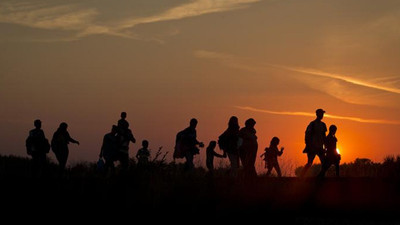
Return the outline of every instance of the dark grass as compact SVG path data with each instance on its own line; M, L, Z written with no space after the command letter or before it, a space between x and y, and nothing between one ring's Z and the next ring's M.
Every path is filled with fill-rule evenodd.
M58 215L65 218L84 216L94 219L123 219L144 218L163 221L198 220L217 218L222 220L275 221L299 224L399 224L400 202L400 181L396 178L360 177L326 178L322 180L311 178L300 179L294 177L278 178L261 176L253 179L244 179L241 173L237 178L228 176L225 169L216 170L213 177L201 168L185 171L183 165L174 163L152 162L145 168L138 167L133 161L128 172L122 173L118 168L114 175L105 175L96 170L96 163L84 163L78 164L67 170L63 178L58 177L55 164L50 164L47 172L38 177L33 176L29 159L16 157L0 156L1 203L3 215L9 212L19 212L23 215L30 213L38 215Z

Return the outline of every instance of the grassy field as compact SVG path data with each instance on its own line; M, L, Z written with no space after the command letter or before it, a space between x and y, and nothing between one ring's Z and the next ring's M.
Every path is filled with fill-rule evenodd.
M127 174L117 170L115 175L107 176L97 171L94 163L78 164L68 170L63 178L57 177L56 165L50 164L47 174L36 178L32 175L30 162L26 159L9 157L0 157L0 173L2 198L1 203L7 211L59 213L66 213L71 216L88 215L115 218L146 216L146 218L163 218L169 220L186 217L201 219L216 217L227 219L276 220L298 224L399 224L400 202L400 180L391 178L363 177L328 178L321 180L313 178L300 179L295 177L279 178L260 176L251 180L226 176L226 170L216 170L213 177L201 168L186 172L181 164L155 162L144 168L139 168L133 162Z

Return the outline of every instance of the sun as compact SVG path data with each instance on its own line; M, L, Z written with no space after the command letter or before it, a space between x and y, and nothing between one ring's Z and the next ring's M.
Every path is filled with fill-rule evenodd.
M340 153L340 151L338 147L336 150L336 151L339 155Z

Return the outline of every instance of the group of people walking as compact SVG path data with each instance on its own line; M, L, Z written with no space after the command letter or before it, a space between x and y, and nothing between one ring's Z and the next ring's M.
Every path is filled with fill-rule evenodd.
M206 151L206 166L211 173L214 169L213 163L214 157L223 158L228 158L230 163L230 170L231 174L236 175L241 164L246 177L253 177L257 175L255 165L257 155L258 145L255 126L256 122L253 118L246 119L244 128L240 128L238 119L235 115L229 119L227 129L219 136L217 141L211 141ZM335 136L337 128L334 124L330 126L328 136L326 136L327 127L322 121L325 111L317 108L316 113L317 118L308 125L305 134L305 142L306 146L303 152L307 154L307 162L300 176L304 176L313 163L316 156L318 156L322 165L322 169L318 176L323 177L331 165L335 165L336 169L336 175L339 176L339 167L341 156L336 150L337 137ZM199 148L204 147L203 143L197 140L196 127L198 122L195 118L191 119L189 127L179 132L176 137L174 158L186 158L186 166L188 169L193 168L193 161L194 155L199 154ZM280 139L277 137L273 137L269 145L260 156L265 162L265 168L267 168L267 176L271 175L272 169L276 170L278 177L283 176L277 158L283 154L284 147L279 148ZM217 143L223 154L219 154L214 150L217 145Z
M241 164L245 177L253 177L257 176L255 165L258 148L258 144L255 126L257 122L252 118L246 119L244 127L240 128L238 119L235 115L229 119L227 128L216 140L210 141L206 151L206 165L211 174L214 169L214 157L225 158L229 159L230 166L229 173L235 177ZM336 144L337 140L335 134L337 129L335 125L330 126L328 136L326 136L327 129L325 124L322 120L325 111L319 108L316 112L317 118L308 125L305 134L305 140L306 146L303 152L307 154L308 161L303 170L301 176L305 175L312 164L316 156L320 159L322 166L319 176L324 176L326 172L332 164L336 166L336 175L339 176L339 170L340 156L336 151ZM74 143L79 145L79 141L72 139L67 130L68 126L65 122L61 123L58 129L54 134L50 145L46 138L42 129L40 120L34 120L35 129L31 130L26 141L27 152L32 158L33 163L35 167L40 169L46 164L46 154L49 153L50 146L53 151L59 164L61 174L64 170L67 162L69 152L68 147L68 143ZM129 165L129 146L130 142L135 143L136 140L132 132L129 128L129 123L126 119L127 115L126 112L122 112L121 117L118 121L117 125L112 125L111 131L104 136L99 157L105 161L104 166L105 171L114 168L114 162L119 161L123 171L126 171ZM200 148L204 147L203 142L198 141L196 129L198 122L196 118L191 119L188 127L177 133L176 137L173 157L176 159L182 158L186 159L185 168L189 170L194 168L193 160L195 155L199 154ZM269 145L261 156L265 162L265 168L267 168L267 175L271 175L272 169L276 170L278 177L282 176L281 170L278 161L278 157L282 155L284 148L279 148L280 139L277 137L273 137ZM150 152L148 148L149 142L143 139L141 149L137 152L136 157L140 165L145 165L148 161L150 156ZM222 154L217 153L215 150L217 144L222 151Z

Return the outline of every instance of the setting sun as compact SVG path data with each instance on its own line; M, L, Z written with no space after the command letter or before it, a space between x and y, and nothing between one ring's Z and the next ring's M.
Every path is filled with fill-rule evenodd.
M339 155L340 153L340 151L338 147L336 150Z

